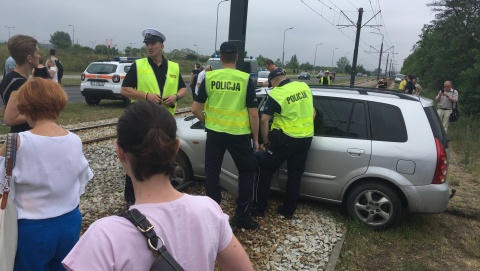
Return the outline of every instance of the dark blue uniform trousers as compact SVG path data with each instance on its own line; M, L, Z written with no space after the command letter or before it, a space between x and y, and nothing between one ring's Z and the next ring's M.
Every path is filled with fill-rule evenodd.
M221 190L219 176L225 151L228 150L238 170L238 193L236 215L241 216L250 216L250 206L253 201L255 172L257 165L257 161L253 154L250 135L232 135L227 133L223 133L210 130L207 130L206 148L205 155L205 166L206 176L205 185L206 195L220 204L221 200Z
M273 173L277 171L283 162L286 160L287 162L288 177L285 192L286 192L283 203L283 210L290 214L294 213L297 205L297 201L300 188L302 174L305 170L306 159L312 142L312 137L302 138L294 138L287 136L288 146L272 146L259 160L259 175L256 189L255 198L256 210L259 212L265 212L267 205L271 181Z

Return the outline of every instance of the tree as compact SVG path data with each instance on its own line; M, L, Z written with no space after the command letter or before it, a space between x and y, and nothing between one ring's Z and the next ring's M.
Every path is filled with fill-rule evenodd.
M448 80L452 81L454 88L461 90L460 103L466 109L465 113L480 117L478 107L480 87L478 83L478 79L480 60L479 54L476 48L480 48L480 40L478 36L480 32L480 0L438 0L428 4L434 12L438 12L431 24L424 26L420 39L415 45L411 54L407 57L401 70L402 73L422 77L422 86L437 89L441 88L443 81Z
M345 57L340 57L342 58L339 58L336 64L337 64L338 71L344 71L350 74L351 70L351 65L350 67L350 71L348 71L344 68L346 68L346 65L350 65L350 61Z
M299 63L297 59L297 56L294 54L291 58L291 59L285 66L285 68L295 69L299 68Z
M278 57L274 64L276 65L274 66L281 67L282 67L282 63L280 59Z
M256 57L257 62L259 67L263 67L263 65L265 61L266 58L261 55L257 56L259 57Z
M61 31L57 31L50 35L51 38L50 38L49 42L52 44L57 48L63 49L71 47L72 43L72 41L70 35L66 32Z

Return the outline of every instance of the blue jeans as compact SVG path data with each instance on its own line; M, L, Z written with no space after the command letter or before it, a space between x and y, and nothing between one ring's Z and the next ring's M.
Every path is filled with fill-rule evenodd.
M44 271L50 271L65 270L61 263L79 239L82 220L81 214L77 207L73 210L63 215L52 218L35 220L27 219L18 219L18 247L14 267L14 271L25 271L29 270Z

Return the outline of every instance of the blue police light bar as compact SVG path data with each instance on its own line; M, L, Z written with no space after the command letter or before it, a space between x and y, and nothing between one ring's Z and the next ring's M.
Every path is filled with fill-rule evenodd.
M132 60L136 60L140 58L138 57L121 57L118 56L114 57L114 60L117 61L123 61Z

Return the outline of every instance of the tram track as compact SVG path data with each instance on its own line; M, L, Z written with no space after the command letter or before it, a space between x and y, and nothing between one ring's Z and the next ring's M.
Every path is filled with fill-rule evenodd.
M66 129L78 135L82 140L82 144L84 145L103 141L111 139L116 137L116 129L117 121L113 121L115 122L111 122L100 124L98 124ZM191 108L183 108L175 111L175 117L191 114ZM90 133L96 130L101 130L97 133L101 133L102 135L95 137L91 137ZM3 144L6 140L0 140L0 143ZM82 138L86 136L88 138Z

